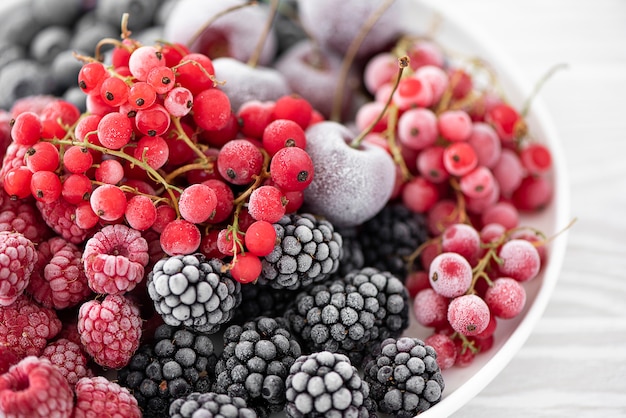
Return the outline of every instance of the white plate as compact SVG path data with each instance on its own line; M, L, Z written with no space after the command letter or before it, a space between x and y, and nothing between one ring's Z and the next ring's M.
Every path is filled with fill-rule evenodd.
M557 236L548 246L548 259L542 270L540 276L524 284L527 294L527 302L525 310L517 318L499 321L492 350L478 354L470 366L462 368L456 366L443 371L446 387L441 401L421 414L420 418L439 418L448 416L461 408L489 384L506 366L526 341L545 309L558 279L563 263L567 237L567 231ZM419 34L437 22L435 32L430 35L445 48L467 55L479 57L489 63L496 71L507 98L515 107L520 108L532 90L529 83L521 79L503 52L494 50L487 39L468 29L466 25L438 8L436 1L414 0L406 18L412 28ZM571 220L569 210L569 187L561 143L546 110L539 99L534 98L527 120L533 138L546 144L552 150L554 166L555 192L551 203L542 213L522 217L520 224L537 228L549 236L557 235ZM413 323L404 335L426 338L432 331Z

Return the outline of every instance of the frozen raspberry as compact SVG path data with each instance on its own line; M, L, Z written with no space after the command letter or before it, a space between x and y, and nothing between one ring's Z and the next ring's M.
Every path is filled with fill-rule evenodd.
M0 169L0 186L2 186L5 177L8 171L16 167L25 166L24 158L28 149L31 147L27 145L21 145L14 142L11 142L7 148L2 161L2 165Z
M92 229L84 229L79 227L76 222L76 206L69 203L61 197L54 202L48 203L37 201L36 204L46 224L58 234L73 244L82 244L88 236L92 233Z
M41 243L37 246L38 260L31 276L27 292L38 302L47 308L62 309L74 306L87 299L92 293L87 283L87 279L83 270L81 260L82 253L78 247L62 238L57 236Z
M34 356L29 356L10 368L8 372L0 376L0 416L7 417L51 417L68 418L72 415L73 407L73 393L67 381L62 375L60 370L46 359L41 359Z
M79 345L66 339L59 339L47 345L39 358L46 358L59 369L70 385L73 388L80 378L93 375L91 371L87 366L87 359Z
M3 231L0 234L0 306L9 306L22 294L28 285L33 268L38 258L34 243L19 233Z
M83 257L83 262L89 285L96 293L119 294L132 290L144 277L144 269L149 261L148 244L139 231L122 224L107 225L86 242Z
M94 377L86 377L79 380L75 387L76 401L73 418L83 418L100 416L104 416L114 418L140 418L142 415L136 400L127 389L114 382L108 380L104 377L100 376Z
M140 342L142 321L139 312L139 308L129 299L122 295L107 295L102 301L92 300L81 305L78 316L78 330L80 334L82 343L87 353L93 357L94 361L102 366L116 369L125 366L138 347Z
M21 359L11 348L0 344L0 375L1 375L7 372L11 366L18 363Z
M59 332L61 328L61 322L54 311L41 306L23 294L11 305L6 307L0 306L0 346L4 345L10 348L20 357L24 357L30 355L39 356L49 340L55 337Z
M42 218L41 215L34 202L27 200L11 200L2 192L5 198L0 208L0 231L9 231L18 232L22 234L33 242L37 244L48 238L51 234L51 231Z

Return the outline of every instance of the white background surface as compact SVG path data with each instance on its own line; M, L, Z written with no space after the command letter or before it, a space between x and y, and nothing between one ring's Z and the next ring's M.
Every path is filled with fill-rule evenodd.
M461 19L468 28L490 38L493 45L518 66L519 73L531 84L542 77L551 67L561 63L568 64L568 69L557 72L543 88L540 96L547 108L563 143L571 187L571 214L579 219L570 232L563 271L546 311L528 340L506 368L476 397L454 414L452 418L581 417L626 417L626 0L428 0L432 4Z
M480 394L454 414L453 418L551 417L626 417L626 60L626 2L621 0L522 0L440 0L428 2L463 20L468 28L490 38L494 46L518 66L519 72L531 85L555 65L565 63L569 67L556 73L543 88L540 95L556 127L564 147L571 189L571 214L579 219L570 231L563 270L547 309L526 343L505 369Z

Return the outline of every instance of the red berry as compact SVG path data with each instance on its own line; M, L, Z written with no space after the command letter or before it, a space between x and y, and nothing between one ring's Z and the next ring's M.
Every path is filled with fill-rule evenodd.
M470 263L460 254L453 252L445 252L438 255L430 264L429 273L430 283L433 289L438 293L443 296L451 298L463 295L469 288L472 282L473 273Z
M81 259L83 252L75 245L60 237L56 236L40 243L37 247L38 259L32 274L27 291L42 306L59 310L74 306L86 300L93 293L88 285Z
M9 306L0 306L0 344L11 348L19 357L23 357L31 355L35 356L39 356L49 340L55 337L61 329L61 322L54 310L43 307L25 295L21 295L14 303Z
M31 274L37 259L37 253L34 243L21 234L14 232L2 231L0 234L0 306L9 306L14 303L17 299L24 291L29 283Z
M476 295L470 294L460 296L453 299L450 303L448 309L448 321L454 330L466 336L473 336L479 334L486 329L490 320L490 312L488 307L484 300Z
M201 240L201 233L196 225L183 219L175 220L167 224L163 230L160 239L161 245L164 252L170 256L191 254L199 248Z
M237 258L233 260L233 264L230 273L234 279L241 283L250 283L256 281L260 275L262 270L262 264L260 259L258 256L251 253L237 254Z
M149 260L147 241L142 237L140 232L121 224L115 224L104 227L86 242L83 255L84 268L90 288L96 293L119 294L132 290L144 278L144 269Z
M312 159L304 149L294 146L283 148L277 151L271 160L270 167L271 178L280 189L286 191L304 191L313 180L314 174L314 167Z
M141 418L142 414L135 397L131 394L127 388L121 386L117 383L100 376L82 378L76 383L75 392L76 401L74 411L74 418L85 418L99 416L103 416L131 418Z
M212 216L217 206L217 196L214 190L210 187L202 183L200 184L194 184L184 189L179 198L179 209L182 217L188 221L194 223L203 223Z
M74 407L73 391L60 370L48 360L30 356L23 359L6 373L0 376L0 415L7 417L19 417L42 418L55 416L69 418L72 414Z
M245 236L245 245L247 250L254 255L261 257L266 256L272 252L276 244L276 232L272 224L266 221L255 221L246 229Z
M87 359L82 350L81 346L67 339L62 338L50 343L43 351L40 357L47 359L56 366L63 376L64 376L72 389L80 379L89 376L93 374L87 365Z
M81 305L78 315L78 329L83 347L96 363L105 367L117 369L125 366L138 347L140 342L142 323L138 307L129 299L122 295L107 295L104 299L88 301Z
M494 280L486 292L484 297L486 302L489 307L492 314L500 318L509 319L514 317L520 314L525 305L526 299L526 293L524 288L519 281L506 277L501 277Z

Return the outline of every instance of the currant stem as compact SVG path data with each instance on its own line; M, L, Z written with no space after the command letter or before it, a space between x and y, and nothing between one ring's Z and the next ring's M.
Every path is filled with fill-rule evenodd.
M163 185L166 191L170 196L173 207L176 212L179 218L180 214L178 206L178 201L174 192L177 188L168 183L161 175L158 171L154 169L144 162L137 159L121 151L114 150L88 142L87 139L83 141L79 141L69 136L69 140L67 136L63 139L53 139L49 141L56 145L78 145L90 149L114 156L129 162L130 164L138 166L145 170L147 175L153 178L157 182ZM86 135L86 139L91 134L96 134L95 131Z
M331 121L341 121L341 112L343 101L343 87L346 82L350 68L355 59L359 49L368 33L369 33L375 24L395 0L385 0L368 18L361 27L359 32L349 45L341 65L338 77L338 88L333 99L333 104L330 117Z
M393 87L386 102L384 107L375 120L352 141L350 145L354 148L358 148L365 137L371 132L378 122L382 119L384 115L387 111L390 106L393 96L393 94L396 90L400 82L402 75L404 71L409 65L410 60L408 56L403 56L398 59L398 73Z
M404 182L411 180L413 176L407 166L406 162L396 141L396 135L395 135L398 118L398 110L397 106L389 106L388 126L386 131L387 143L395 163L400 169Z
M560 63L550 68L546 74L542 76L535 86L533 90L530 95L525 101L519 114L524 118L528 115L532 102L536 97L542 88L549 79L558 71L564 69L568 67L568 65L564 63Z
M256 67L259 59L261 55L265 42L271 30L271 28L277 12L279 0L271 0L270 3L269 17L266 22L261 35L252 54L247 63L251 67Z
M257 1L252 0L246 3L236 5L225 9L219 12L214 15L201 26L191 37L186 43L186 47L190 48L199 38L216 20L225 15L232 12L245 7L257 5Z
M187 135L183 128L179 117L175 117L171 116L172 123L173 123L179 138L183 140L194 152L198 157L202 163L208 164L210 163L207 157Z

